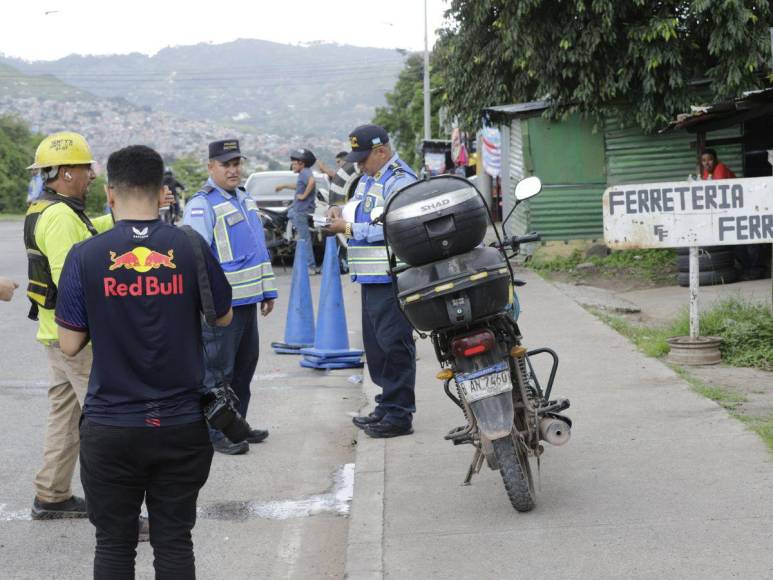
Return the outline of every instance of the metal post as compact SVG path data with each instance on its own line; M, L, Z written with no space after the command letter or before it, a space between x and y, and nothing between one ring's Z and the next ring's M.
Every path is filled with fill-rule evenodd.
M699 304L698 300L699 288L699 250L698 246L692 245L689 249L689 290L690 294L689 305L689 330L691 339L696 339L699 335Z
M428 35L427 6L427 0L424 0L425 47L424 54L424 74L423 78L424 104L424 139L427 140L431 139L430 87L429 64Z

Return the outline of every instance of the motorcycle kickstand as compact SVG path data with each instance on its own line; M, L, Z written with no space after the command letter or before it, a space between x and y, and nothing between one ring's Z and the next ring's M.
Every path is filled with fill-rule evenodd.
M476 448L476 450L473 458L462 485L465 486L469 486L473 475L479 473L483 463L484 455L480 448Z

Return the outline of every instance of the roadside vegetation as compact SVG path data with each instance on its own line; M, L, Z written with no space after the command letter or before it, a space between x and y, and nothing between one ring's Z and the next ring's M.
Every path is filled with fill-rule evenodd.
M766 371L773 371L773 311L767 306L751 303L735 298L729 298L714 304L710 309L702 311L700 318L700 336L718 336L723 339L720 347L723 362L730 366L755 368ZM596 311L596 315L614 329L628 338L646 355L658 358L667 354L669 349L666 339L672 336L689 336L689 313L685 309L670 325L662 327L646 327L633 324L620 317Z
M733 297L721 301L701 313L699 333L703 336L718 336L722 338L721 350L723 363L729 366L753 368L773 373L773 311L768 306L746 302ZM745 394L724 386L709 385L689 371L689 367L670 365L678 374L688 382L694 391L718 403L760 436L773 452L773 404L769 414L745 413L744 404L749 400ZM615 330L629 339L645 355L657 358L665 357L669 349L666 339L672 336L689 335L689 313L685 310L669 325L661 327L647 327L634 324L619 316L615 316L598 310L592 310L595 315Z
M548 279L556 279L576 283L582 283L592 279L597 284L600 278L609 281L624 280L646 286L674 285L676 277L676 254L674 250L652 249L615 251L605 256L587 256L579 248L566 257L542 258L537 254L527 265Z

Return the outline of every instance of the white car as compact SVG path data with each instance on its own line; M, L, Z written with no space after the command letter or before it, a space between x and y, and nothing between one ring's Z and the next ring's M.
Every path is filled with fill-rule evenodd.
M295 197L295 189L284 189L278 192L274 189L279 185L295 183L298 175L291 171L264 171L251 174L245 184L245 189L255 201L261 211L266 237L266 242L273 259L281 260L285 264L292 262L295 244L293 227L286 214ZM317 196L314 216L321 219L327 216L330 182L326 174L314 171L314 176L317 186ZM321 263L324 252L325 237L321 229L310 224L313 248L317 263ZM341 267L346 268L344 242L343 247Z

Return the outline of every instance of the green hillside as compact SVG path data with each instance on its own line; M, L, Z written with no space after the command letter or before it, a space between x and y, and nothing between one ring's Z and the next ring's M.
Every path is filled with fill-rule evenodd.
M28 75L7 64L0 62L0 98L6 97L13 98L45 98L64 101L81 100L94 100L93 96L85 91L64 83L52 75L47 74L39 75Z

